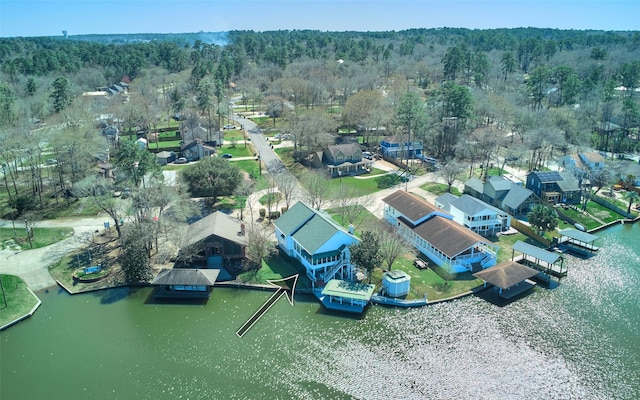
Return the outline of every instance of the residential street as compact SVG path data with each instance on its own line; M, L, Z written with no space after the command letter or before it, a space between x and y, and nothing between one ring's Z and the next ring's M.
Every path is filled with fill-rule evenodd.
M47 267L58 261L65 254L71 251L90 239L93 234L104 229L104 222L111 222L107 216L93 218L63 219L39 222L36 227L69 227L74 229L74 235L53 245L40 249L20 251L6 250L0 250L0 273L16 275L24 279L32 290L38 290L55 285L55 281L49 275ZM444 182L434 173L428 173L422 176L414 177L411 181L371 194L368 201L362 201L366 208L378 218L382 218L384 206L382 199L397 190L407 190L425 198L430 202L434 202L436 196L420 188L424 184L430 182ZM235 120L238 124L242 124L249 134L254 145L266 169L263 173L268 173L275 177L288 174L295 179L294 175L289 172L271 147L254 122L236 115ZM257 200L268 191L264 190L253 194L246 200L252 205L244 212L245 220L257 220L259 208L264 208ZM522 180L526 179L526 171L508 167L504 167L508 172ZM303 200L307 197L303 188L298 184L297 189L293 195L293 203L298 200ZM379 169L389 170L396 168L388 163L379 161L373 166ZM11 227L13 223L9 220L0 220L0 227ZM456 181L455 186L462 190L463 186L461 181ZM16 229L25 229L21 224L17 224Z

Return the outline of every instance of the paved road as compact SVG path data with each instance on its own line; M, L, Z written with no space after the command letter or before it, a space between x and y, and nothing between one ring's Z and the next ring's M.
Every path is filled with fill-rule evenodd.
M285 166L262 134L260 130L254 122L250 120L234 114L234 120L243 126L250 136L255 148L259 155L262 162L265 166L268 173L272 175L277 182L279 177L290 179L294 179L298 184L292 196L294 200L301 200L307 197L306 193L295 177Z
M66 254L88 241L93 233L98 230L104 229L104 222L110 219L103 217L94 218L66 219L39 222L36 227L70 227L74 229L73 236L47 247L33 250L18 251L0 250L0 273L16 275L23 279L32 290L40 290L57 284L50 275L47 268L59 260ZM0 226L11 227L11 221L0 220Z

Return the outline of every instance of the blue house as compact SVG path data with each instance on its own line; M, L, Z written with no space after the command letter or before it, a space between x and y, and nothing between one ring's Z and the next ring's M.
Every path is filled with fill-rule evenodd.
M393 158L393 159L398 158L410 159L417 158L422 155L423 145L423 141L414 139L410 140L409 135L403 134L391 136L383 139L380 144L381 148L381 152L384 157Z
M323 286L333 278L353 280L353 267L351 263L349 247L351 244L358 243L359 239L339 225L328 215L323 212L315 210L304 203L299 201L274 222L276 238L279 248L289 256L299 261L304 267L307 275L314 285Z
M498 247L488 240L455 222L452 215L419 197L403 191L399 190L381 200L385 203L384 210L384 218L396 228L399 235L439 266L451 273L457 273L469 271L475 271L493 266L496 262Z
M564 203L565 204L580 204L581 200L581 196L580 185L578 181L571 172L543 171L533 171L528 174L526 179L526 188L532 191L545 202L552 204Z

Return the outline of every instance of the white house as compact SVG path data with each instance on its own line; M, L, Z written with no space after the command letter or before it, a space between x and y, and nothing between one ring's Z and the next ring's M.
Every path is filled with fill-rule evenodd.
M493 266L496 262L498 247L488 240L453 221L453 216L440 209L417 196L403 191L397 191L383 199L384 205L384 218L390 223L397 228L399 234L434 262L451 273L475 271Z
M303 265L310 280L319 286L324 286L332 278L353 280L353 267L350 260L349 245L359 242L359 239L339 225L328 215L323 212L315 210L304 203L299 201L274 222L275 233L279 248L289 256L295 258Z
M494 235L510 228L511 216L506 212L490 205L472 196L465 194L460 197L447 193L436 198L435 202L436 206L443 209L452 215L455 222L483 236Z

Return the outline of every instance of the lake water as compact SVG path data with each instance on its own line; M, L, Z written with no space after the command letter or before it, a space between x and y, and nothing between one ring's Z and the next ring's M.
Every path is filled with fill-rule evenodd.
M0 334L0 398L4 400L23 399L334 399L640 399L640 303L637 296L640 285L640 224L614 227L600 233L601 252L590 260L569 259L569 276L554 290L536 288L532 294L501 308L478 297L469 297L453 302L410 310L371 306L362 319L327 313L313 298L297 295L294 308L283 298L241 339L234 333L269 296L269 292L216 288L206 304L157 304L149 299L150 290L114 290L71 297L55 287L38 294L44 303L33 317Z

